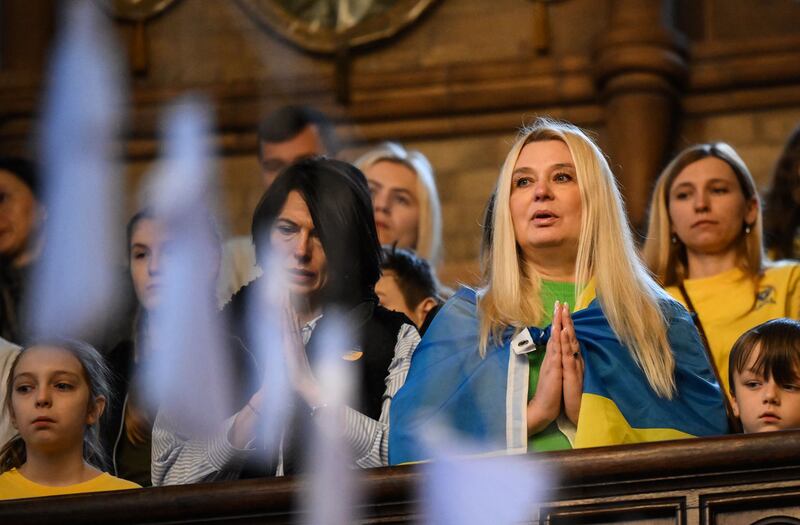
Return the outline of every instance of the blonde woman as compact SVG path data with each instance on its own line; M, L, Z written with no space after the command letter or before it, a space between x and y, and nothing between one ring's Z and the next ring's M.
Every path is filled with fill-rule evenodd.
M436 420L483 444L486 450L548 450L720 434L727 430L722 398L688 313L661 290L638 259L616 183L600 149L578 127L541 118L523 132L509 153L498 180L492 217L486 226L493 230L481 290L460 289L434 320L416 352L407 381L393 403L389 453L391 464L424 459L419 435ZM580 306L573 316L566 302Z
M442 226L441 209L431 164L420 151L407 150L398 143L386 142L371 150L356 160L355 165L366 174L372 196L376 225L380 243L413 250L435 268L440 263L442 243L441 232Z
M695 321L705 336L720 378L728 392L728 357L733 344L742 333L763 322L778 317L798 318L800 314L800 266L795 263L772 263L764 258L762 246L762 221L759 196L754 181L745 164L733 148L723 142L692 146L680 153L664 170L657 181L652 198L648 234L643 252L646 263L671 295L696 314Z

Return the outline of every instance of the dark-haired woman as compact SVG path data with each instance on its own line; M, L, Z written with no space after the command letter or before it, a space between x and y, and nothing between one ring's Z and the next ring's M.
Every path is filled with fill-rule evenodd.
M355 348L341 356L353 367L359 403L346 411L346 431L358 467L386 466L388 459L389 411L393 397L404 382L413 352L419 340L417 330L404 315L389 311L378 305L374 287L380 275L380 249L373 219L369 190L362 172L347 163L323 158L302 160L283 171L263 196L254 214L252 231L259 261L263 268L267 251L278 254L288 278L288 289L291 307L299 325L298 339L302 340L312 373L326 342L318 336L333 310L344 312L354 330ZM257 436L263 394L260 389L227 422L224 431L216 438L203 443L191 443L157 427L154 432L154 480L161 484L179 484L243 477L243 469L261 454L253 444ZM307 389L297 386L291 421L283 437L281 452L261 475L289 474L304 470L302 452L314 414L328 408ZM253 348L244 325L245 307L259 284L258 279L237 293L225 310L241 325L238 331L249 348Z
M36 166L26 159L13 157L0 158L0 337L15 343L20 343L22 339L24 324L21 318L21 303L25 293L29 270L40 255L42 247L41 227L45 216L44 209L39 199L39 179Z

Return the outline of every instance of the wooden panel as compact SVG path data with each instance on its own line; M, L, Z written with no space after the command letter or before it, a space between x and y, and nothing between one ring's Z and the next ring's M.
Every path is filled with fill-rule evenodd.
M551 525L595 525L618 524L655 525L683 525L685 521L685 501L681 498L671 498L669 499L650 499L596 503L580 505L568 505L552 508L543 508L540 512L540 523Z
M794 523L800 524L800 489L795 487L784 489L763 490L750 493L732 492L715 494L711 496L704 497L701 502L705 522L710 524L723 525L738 525L744 523L754 523L760 520L783 518L777 522L786 525L791 525L791 519L798 520Z

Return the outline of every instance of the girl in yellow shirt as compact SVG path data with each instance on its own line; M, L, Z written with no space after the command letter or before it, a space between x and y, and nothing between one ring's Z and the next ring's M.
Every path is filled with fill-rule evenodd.
M696 315L696 321L704 334L725 391L729 391L728 357L734 342L745 331L768 320L780 317L797 318L800 314L800 265L794 262L772 262L765 259L762 246L762 222L760 201L754 180L739 155L726 143L712 143L693 146L682 152L667 166L658 179L652 198L647 239L643 249L645 261L669 293Z
M105 407L108 397L108 372L99 353L92 347L82 342L60 339L30 346L20 353L12 366L7 385L7 406L12 424L18 433L0 451L0 500L135 488L139 485L111 476L94 466L102 463L102 452L99 446L97 423Z

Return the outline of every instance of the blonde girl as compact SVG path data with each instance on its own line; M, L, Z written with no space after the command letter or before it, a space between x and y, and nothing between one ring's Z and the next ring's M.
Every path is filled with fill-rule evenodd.
M72 340L63 339L38 343L23 349L13 364L7 385L7 406L12 423L18 434L3 447L0 456L0 499L9 499L137 488L136 484L112 476L100 470L105 466L104 455L99 443L98 423L109 398L108 386L109 374L99 353L88 344Z

